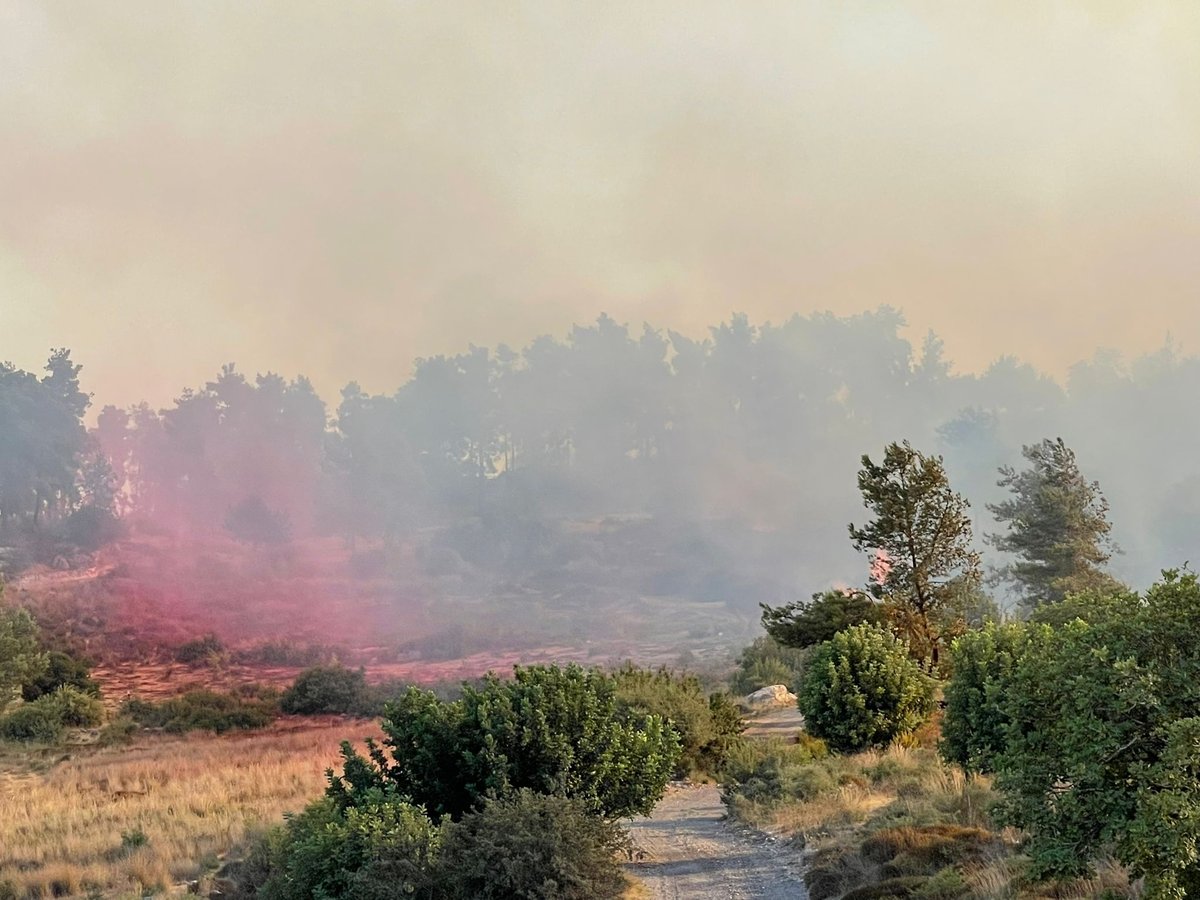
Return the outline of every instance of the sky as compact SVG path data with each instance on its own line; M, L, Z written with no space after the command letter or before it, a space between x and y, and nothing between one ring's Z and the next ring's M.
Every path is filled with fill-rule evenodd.
M200 385L231 360L245 370L309 375L329 402L350 379L375 392L399 387L416 358L556 333L605 312L639 329L642 321L696 335L738 310L761 322L824 309L845 315L888 304L905 310L915 343L932 327L959 370L979 370L1001 354L1015 354L1056 375L1104 345L1131 355L1160 347L1169 333L1183 352L1200 352L1200 3L986 0L971 2L516 2L123 0L120 4L10 0L0 5L0 358L36 369L52 347L70 346L98 403L168 402L186 385Z

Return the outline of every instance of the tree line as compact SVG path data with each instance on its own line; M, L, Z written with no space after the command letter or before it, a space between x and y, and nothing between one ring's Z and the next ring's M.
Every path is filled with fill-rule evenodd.
M1087 454L1090 469L1105 482L1121 524L1126 556L1116 562L1126 580L1149 581L1160 559L1182 559L1200 531L1188 509L1200 496L1200 465L1188 450L1200 436L1200 424L1176 411L1200 380L1200 364L1170 346L1125 365L1109 353L1076 365L1063 385L1008 357L977 374L954 373L934 335L915 349L904 336L901 313L885 308L849 318L818 314L758 325L736 315L701 339L645 326L639 333L605 316L560 338L540 337L519 351L504 346L418 360L409 379L392 393L370 393L351 383L331 410L305 377L246 376L230 364L203 386L186 389L169 408L106 406L87 435L82 424L88 402L68 353L57 351L43 379L6 365L0 379L0 522L56 522L91 501L180 532L227 529L249 541L267 543L318 533L395 542L466 521L479 522L468 542L475 551L518 572L538 563L564 520L633 513L672 522L708 523L697 555L723 558L735 570L748 544L766 547L736 585L751 601L779 599L785 585L833 581L853 569L853 549L816 525L821 518L853 515L853 458L899 435L937 452L966 496L999 503L995 469L1013 463L1033 435L1060 434Z

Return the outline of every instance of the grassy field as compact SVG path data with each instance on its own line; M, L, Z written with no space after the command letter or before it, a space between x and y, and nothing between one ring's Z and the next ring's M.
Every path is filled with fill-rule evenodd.
M753 748L744 785L728 792L729 811L737 819L772 833L793 837L808 859L806 878L811 900L844 897L848 900L911 897L923 900L1007 900L1011 898L1115 898L1136 896L1137 891L1120 865L1101 860L1093 877L1065 883L1034 884L1024 877L1026 860L1020 855L1019 833L996 827L989 814L997 796L988 777L966 775L957 767L942 763L931 745L932 731L922 743L842 756L813 753L813 747L776 740Z
M47 758L29 754L0 756L0 898L6 882L16 898L83 897L141 897L148 893L186 890L187 882L207 881L251 829L280 821L285 811L298 810L324 790L324 768L337 763L339 742L345 739L358 740L375 731L372 723L333 718L284 724L254 734L162 736L140 738L133 746L76 749Z

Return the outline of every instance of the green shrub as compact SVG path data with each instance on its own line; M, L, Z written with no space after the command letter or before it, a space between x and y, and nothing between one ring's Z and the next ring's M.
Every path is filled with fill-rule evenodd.
M950 649L952 675L944 690L945 709L939 750L943 758L959 765L968 771L989 772L993 770L996 755L1004 749L1010 720L1005 707L1007 688L1017 659L1026 640L1027 628L1039 628L1016 623L1001 625L990 624L981 630L968 632L954 640Z
M363 669L353 670L337 665L312 667L300 673L281 698L281 708L285 713L310 715L321 714L337 714L360 715L370 714L370 698Z
M60 687L69 686L92 695L99 696L99 684L90 677L90 664L87 660L56 650L47 653L45 669L25 682L21 688L22 697L27 701L33 701L44 695L52 693Z
M851 627L837 634L816 649L798 690L798 705L810 734L825 740L835 751L850 752L887 744L900 735L912 733L932 712L935 684L910 657L906 645L881 626L867 624Z
M762 812L788 802L811 800L824 793L837 790L839 782L833 771L823 762L829 754L823 743L814 739L801 743L786 743L779 738L766 741L748 741L731 754L722 773L723 799L735 817L751 821L757 820Z
M795 685L809 654L808 650L784 646L767 634L758 638L742 650L737 663L738 667L730 680L730 687L735 694L743 696L768 685L783 684L791 688Z
M0 737L15 741L53 743L61 739L64 730L64 726L58 709L49 697L45 697L31 703L24 704L0 719Z
M110 746L128 743L132 739L139 729L138 723L126 715L121 715L107 723L101 730L97 741L100 746Z
M442 887L448 900L509 900L514 897L535 900L603 900L622 897L626 885L615 855L626 842L619 827L591 814L577 802L523 790L508 798L493 801L446 828L439 866Z
M476 807L483 798L503 796L522 788L579 800L591 812L612 818L649 812L662 793L679 757L679 736L657 716L637 717L619 706L615 680L607 674L573 665L516 667L511 682L489 675L479 686L465 685L461 699L447 703L430 692L413 688L388 706L382 724L391 758L382 749L369 744L369 760L359 756L346 744L343 775L332 780L329 791L342 805L355 805L357 798L372 789L396 791L428 809L435 816L457 818Z
M50 703L62 724L69 727L92 727L102 724L104 716L104 708L99 698L72 686L64 685L37 701Z
M1017 661L1007 688L1008 740L996 760L997 783L1005 798L997 812L1003 823L1023 829L1029 836L1025 846L1032 877L1072 877L1087 873L1091 860L1107 851L1145 881L1145 897L1158 899L1190 896L1199 869L1196 852L1200 832L1200 716L1200 581L1194 573L1169 571L1143 597L1123 594L1111 600L1106 611L1088 621L1076 619L1053 629L1045 639L1031 639Z
M705 695L698 679L691 675L673 673L664 668L656 671L636 668L630 663L614 673L619 704L639 719L652 714L668 723L680 736L681 752L674 775L682 777L694 772L716 773L723 764L732 743L738 740L744 727L737 707L723 694Z
M147 845L150 839L140 827L136 827L127 831L121 832L121 848L123 852L128 853Z
M160 728L173 733L181 733L193 730L208 730L218 733L234 730L246 730L265 727L277 716L278 705L274 695L271 691L250 687L234 693L221 693L210 691L192 691L158 703L154 703L133 699L124 703L119 713L146 728Z
M302 813L289 819L285 826L260 839L260 848L250 854L250 863L243 872L244 881L263 880L256 895L263 900L389 900L398 896L432 899L446 897L434 869L441 834L422 809L392 796L374 792L357 807L340 808L328 798L315 802Z

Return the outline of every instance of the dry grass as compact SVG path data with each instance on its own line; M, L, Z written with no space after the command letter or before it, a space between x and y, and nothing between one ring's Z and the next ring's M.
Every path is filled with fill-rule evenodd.
M96 895L141 897L143 893L162 891L209 875L252 828L278 822L284 812L299 809L323 791L325 767L337 764L340 740L361 738L375 729L369 723L330 719L250 734L145 738L134 745L81 752L42 773L8 764L0 773L0 884L8 881L20 897L39 898Z

